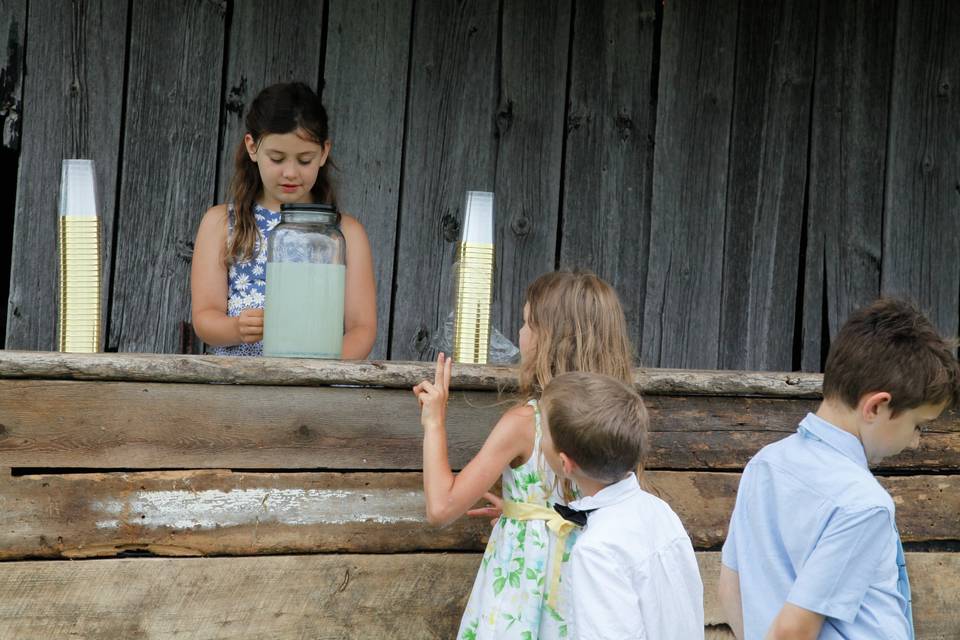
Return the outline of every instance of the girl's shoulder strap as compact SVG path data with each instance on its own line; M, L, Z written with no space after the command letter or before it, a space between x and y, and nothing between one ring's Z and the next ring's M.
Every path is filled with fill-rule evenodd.
M539 443L541 439L542 432L541 421L541 415L537 399L532 398L526 403L533 408L534 412L535 434L535 449L539 449Z

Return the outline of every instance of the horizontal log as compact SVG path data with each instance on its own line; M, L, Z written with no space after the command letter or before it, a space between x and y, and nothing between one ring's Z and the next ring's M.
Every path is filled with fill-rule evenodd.
M480 560L480 554L453 554L343 555L276 556L235 558L114 559L77 562L39 561L0 563L0 638L62 638L91 637L107 639L138 637L269 638L453 638ZM910 570L918 640L953 638L960 625L960 610L954 604L960 585L960 553L911 553L906 556ZM719 552L697 553L704 584L705 622L716 639L723 619L716 597Z
M149 551L157 555L244 555L284 553L355 552L392 553L414 551L461 550L483 551L490 531L488 519L464 517L444 529L431 526L425 520L421 473L236 473L225 470L11 476L7 473L0 476L0 560L39 557L106 557L133 550ZM699 472L647 472L652 489L675 509L697 548L718 548L724 541L740 478L739 474ZM906 542L960 540L960 476L896 476L880 478L897 505L897 522Z
M80 380L236 384L247 385L317 386L336 384L409 388L426 377L433 377L433 363L385 361L342 361L271 358L238 358L209 356L119 353L78 354L0 350L0 378L63 379ZM821 375L817 374L655 369L643 369L636 373L638 388L645 394L716 395L738 395L815 398L820 396ZM513 389L517 383L517 368L512 366L455 364L451 383L453 388L486 390Z
M420 469L422 435L417 404L409 392L396 389L331 387L286 387L0 379L0 466L154 469L187 468L279 469ZM649 468L738 470L762 447L794 431L798 420L817 406L815 400L730 397L648 396L651 424ZM454 391L448 413L448 439L451 464L459 469L477 453L492 426L513 402L493 392ZM932 425L917 451L908 451L881 464L882 469L960 470L960 419L951 412Z

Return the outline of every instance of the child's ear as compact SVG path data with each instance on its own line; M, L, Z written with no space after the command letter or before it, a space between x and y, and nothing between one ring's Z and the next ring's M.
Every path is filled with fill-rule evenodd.
M329 156L332 147L332 143L329 139L323 142L322 149L320 159L320 167L324 166Z
M249 157L252 162L257 162L256 158L257 146L251 134L247 133L244 137L244 143Z
M873 422L880 416L882 411L885 410L889 413L889 403L892 398L891 394L887 392L873 392L863 396L859 404L860 410L860 417L867 422Z
M569 477L579 468L576 462L571 459L567 454L560 452L558 455L561 462L563 472L564 476Z

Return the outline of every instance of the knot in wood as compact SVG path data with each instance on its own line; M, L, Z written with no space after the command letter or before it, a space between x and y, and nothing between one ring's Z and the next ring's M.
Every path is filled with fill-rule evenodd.
M508 100L505 106L498 111L496 118L496 128L499 135L506 134L511 128L514 116L513 113L513 100Z
M422 325L417 330L414 336L413 344L415 352L422 354L428 347L431 333L429 329Z
M441 220L441 226L444 239L448 242L456 242L460 236L460 222L453 214L445 214Z
M938 96L943 97L949 97L951 92L951 86L949 81L943 81L938 88Z
M511 223L511 230L518 236L524 236L528 234L532 226L530 220L527 216L521 214L521 215L514 218Z
M194 245L193 241L180 239L176 243L175 248L175 252L178 257L188 262L192 260L194 249Z
M934 167L934 161L931 155L928 154L924 156L922 164L922 168L923 172L928 174L932 172Z
M615 125L621 140L625 140L629 139L632 133L633 123L629 113L621 111L619 111L615 119Z
M582 116L576 115L570 115L567 119L567 133L580 128L582 121Z
M227 112L234 113L238 118L242 118L245 104L245 97L247 90L247 77L241 76L239 85L231 87L228 93L228 96L225 102L225 109Z
M312 434L310 428L306 425L300 425L297 431L297 436L303 438L309 438Z
M0 436L4 436L7 432L7 428L5 424L0 423Z

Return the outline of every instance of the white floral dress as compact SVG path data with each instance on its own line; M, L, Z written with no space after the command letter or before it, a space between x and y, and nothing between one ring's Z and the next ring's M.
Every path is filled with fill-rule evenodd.
M564 602L559 599L556 610L547 604L547 593L554 570L561 569L548 566L553 546L558 540L548 530L544 520L517 520L501 516L493 528L458 631L457 640L527 640L567 638L567 626L563 616ZM502 476L503 500L532 503L552 508L555 502L563 503L554 475L541 454L541 425L540 414L535 400L530 400L535 412L536 437L531 458L518 467L505 469ZM575 530L567 536L562 563L567 562L570 550L579 532Z

